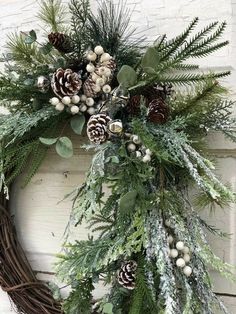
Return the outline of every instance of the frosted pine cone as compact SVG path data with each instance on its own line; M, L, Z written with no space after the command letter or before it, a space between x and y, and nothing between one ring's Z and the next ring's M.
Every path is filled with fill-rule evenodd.
M148 120L151 122L158 124L163 124L167 122L170 113L169 106L161 99L155 99L149 104L148 113Z
M97 84L93 81L91 76L89 76L86 80L83 85L83 90L84 94L88 97L95 98L97 96L98 92L95 91L96 85Z
M95 144L101 144L105 142L106 142L109 137L109 133L107 131L107 127L108 123L112 120L106 113L100 113L90 117L90 118L87 125L87 134L90 141Z
M117 278L120 285L121 285L127 289L132 290L135 288L135 276L137 267L137 263L136 262L131 260L125 263L124 264L119 271L118 274Z
M60 68L54 73L52 80L51 85L54 92L58 97L62 98L65 96L72 96L77 94L81 88L82 84L82 82L78 74L70 69L62 70L64 69Z
M49 34L48 37L49 42L59 51L64 53L68 53L73 51L73 49L71 41L69 37L65 34L57 32L53 33L53 32Z

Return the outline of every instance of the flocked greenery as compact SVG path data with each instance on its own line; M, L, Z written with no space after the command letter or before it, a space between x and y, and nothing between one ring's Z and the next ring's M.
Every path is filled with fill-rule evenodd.
M192 59L206 57L229 43L221 40L226 23L213 23L194 34L198 19L194 19L183 33L169 41L166 36L159 37L151 47L145 47L143 40L135 36L135 31L129 25L131 13L122 2L117 6L108 1L100 2L97 15L92 14L88 0L70 0L71 24L67 24L66 10L60 0L46 0L41 2L40 18L50 32L65 31L73 43L74 51L69 54L60 53L45 40L39 44L35 31L9 35L8 50L2 57L6 67L0 78L0 102L11 114L0 116L0 132L1 184L5 192L16 177L26 169L27 173L25 183L29 182L43 160L48 147L54 146L59 155L68 158L73 154L72 142L63 133L69 124L76 134L81 135L85 120L83 116L72 116L67 112L59 113L48 103L54 92L50 88L43 93L37 87L37 78L42 75L49 80L56 69L82 60L86 51L100 44L115 57L118 64L117 86L130 95L140 95L144 88L157 84L172 84L174 92L165 99L171 109L170 119L163 126L147 122L145 100L141 100L141 112L134 119L123 113L123 124L128 132L138 135L144 146L152 152L152 163L145 163L127 150L128 140L122 136L95 148L95 153L85 183L68 196L73 199L73 207L67 233L69 234L70 226L86 222L90 227L89 239L72 243L66 239L64 251L59 257L57 268L58 276L72 287L71 293L62 306L66 314L88 313L125 314L161 313L172 314L214 314L218 306L224 314L229 312L213 292L208 267L215 269L227 278L232 278L233 268L222 262L212 251L207 240L206 231L218 236L227 235L210 225L199 216L198 208L210 205L223 207L236 200L234 193L218 179L214 172L214 165L207 150L206 135L211 131L219 131L235 142L235 121L232 116L233 102L227 99L227 91L217 80L230 72L203 72L198 69L198 65L192 64ZM187 278L168 255L168 233L190 248L193 274ZM128 290L117 283L117 272L126 260L135 260L138 264L135 290ZM109 286L108 293L100 300L93 300L92 291L98 281ZM188 195L193 186L197 193L196 201ZM110 98L108 107L116 108L116 100ZM124 109L113 110L113 118Z

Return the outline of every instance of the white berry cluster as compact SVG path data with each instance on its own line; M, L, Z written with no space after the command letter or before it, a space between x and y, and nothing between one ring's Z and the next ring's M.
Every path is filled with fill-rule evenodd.
M173 236L169 233L167 240L169 246L168 253L171 258L175 260L175 262L176 266L182 269L183 269L183 273L188 277L192 274L192 268L188 265L187 265L190 261L191 257L190 256L190 249L181 241L176 241ZM167 219L167 221L165 221L165 225L170 228L170 223Z
M112 73L111 69L107 66L112 58L109 53L104 52L104 50L102 46L96 46L95 49L88 52L86 57L88 61L90 61L91 62L87 65L86 69L91 75L91 77L95 85L93 88L96 93L98 93L102 90L105 94L109 94L111 91L111 86L108 84L110 80ZM95 67L94 63L98 64Z
M84 95L75 95L71 97L67 96L66 96L61 99L54 97L50 99L50 103L54 106L56 110L61 111L62 111L67 107L71 113L72 114L78 114L79 112L83 113L87 112L88 114L92 115L96 113L95 102L93 98L87 97Z
M127 150L132 153L134 152L138 158L142 158L143 163L147 163L151 161L151 158L152 152L143 145L138 135L125 134L130 138L129 139L129 141L127 145Z

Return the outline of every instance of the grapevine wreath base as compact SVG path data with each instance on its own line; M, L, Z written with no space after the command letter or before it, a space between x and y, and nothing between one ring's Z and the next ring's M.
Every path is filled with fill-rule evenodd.
M227 99L227 90L219 81L230 72L203 72L192 60L206 56L227 45L228 41L219 41L227 24L215 22L196 32L197 18L192 21L183 33L170 40L161 35L150 47L143 38L136 39L138 34L129 25L130 13L122 1L115 5L108 1L101 2L96 15L93 14L88 0L70 0L68 17L67 9L60 0L45 0L41 2L39 17L45 25L46 39L40 43L34 30L11 35L7 44L8 50L1 58L5 63L5 71L0 76L0 103L8 109L9 115L0 115L0 177L1 195L0 218L0 285L9 295L18 313L31 314L144 314L214 314L219 311L225 314L230 313L215 293L208 270L209 266L229 279L234 278L233 268L215 255L207 240L207 231L224 238L228 235L207 223L199 214L198 209L220 207L224 208L235 200L235 194L228 185L221 182L214 173L215 166L207 148L207 134L211 131L222 133L236 143L236 121L232 114L235 103ZM32 270L18 241L8 203L10 186L24 170L23 186L28 183L37 171L50 146L63 158L73 157L73 142L64 134L68 126L80 137L86 127L88 143L84 148L95 151L85 182L68 195L73 205L62 251L57 260L55 271L59 279L71 288L68 298L61 297L60 288L39 281ZM78 227L83 221L89 226L88 239L69 242L71 225ZM110 286L108 293L95 301L92 293L97 282ZM193 188L197 192L194 198L188 194ZM67 22L70 15L71 25Z
M14 218L10 215L9 203L6 199L5 195L1 193L0 218L0 280L3 291L7 292L10 298L13 302L18 313L37 314L42 313L55 314L62 313L60 302L54 300L51 289L44 283L37 279L30 265L18 240L14 224Z

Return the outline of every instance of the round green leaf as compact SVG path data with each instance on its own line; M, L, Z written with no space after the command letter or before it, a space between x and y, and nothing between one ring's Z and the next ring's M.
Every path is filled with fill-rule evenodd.
M142 68L149 68L156 69L160 61L157 51L154 47L149 47L146 52L144 56L143 57L141 65L142 65ZM150 72L150 69L149 70Z
M58 138L46 138L40 137L39 139L41 143L45 144L46 145L50 145L48 146L55 144L57 142Z
M131 67L127 65L123 65L120 70L117 76L117 77L119 84L126 88L127 88L134 85L137 81L137 74L135 70Z
M71 140L67 137L62 137L60 138L59 138L56 144L56 150L59 155L64 158L69 158L73 156L73 146Z
M106 314L113 314L113 304L109 303L105 303L107 304L104 304L103 309L103 313Z
M70 124L72 129L76 134L81 135L85 122L85 118L84 115L77 115L75 116L71 119Z

